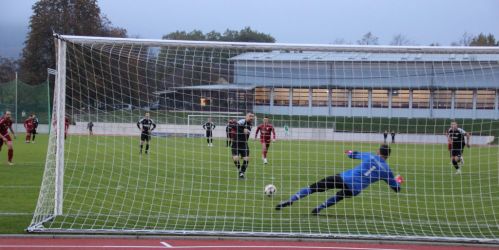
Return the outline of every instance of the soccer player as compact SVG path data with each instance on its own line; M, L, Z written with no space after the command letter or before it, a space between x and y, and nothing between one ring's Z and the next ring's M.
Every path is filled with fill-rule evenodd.
M8 163L9 165L13 165L12 158L13 160L13 155L14 151L13 150L12 139L10 136L8 131L10 130L15 140L16 137L14 132L12 128L11 112L10 111L6 111L3 117L0 118L0 152L4 143L7 144L8 150Z
M298 200L316 192L323 192L330 189L340 189L337 193L318 206L312 210L312 214L317 215L320 211L337 203L346 198L350 198L358 195L371 184L381 180L385 181L393 191L400 192L401 188L400 184L404 181L401 176L394 177L393 173L386 162L391 152L389 145L383 144L377 151L376 155L369 153L365 153L354 151L347 151L345 152L349 158L362 160L361 164L352 169L348 170L337 175L329 176L300 190L289 199L278 204L275 209L278 210L291 205Z
M211 147L213 146L213 131L215 128L216 127L214 123L213 123L211 118L210 118L207 120L209 121L204 124L203 123L203 128L206 132L206 135L208 146Z
M470 139L471 135L462 129L458 127L457 121L451 121L451 128L447 131L448 143L451 146L450 151L451 161L456 170L456 174L461 174L461 169L464 163L462 156L463 151L465 145L470 148ZM466 141L464 140L466 136Z
M255 138L259 137L258 136L259 131L260 133L260 142L262 146L262 159L264 164L268 164L267 157L268 149L269 149L271 142L276 140L276 136L274 127L269 122L269 118L264 116L263 123L264 124L260 124L257 128L256 132L255 133ZM271 138L271 133L272 135L272 141Z
M34 143L35 143L35 138L37 133L37 129L39 124L39 121L37 117L36 118L36 114L32 113L33 123L33 128L31 133L32 135L31 142Z
M234 136L235 138L236 130L235 126L236 124L236 120L234 119L229 119L229 120L226 127L226 145L227 147L231 146Z
M246 114L245 119L241 119L231 127L236 129L236 134L233 139L231 147L232 155L234 163L237 168L239 172L239 179L245 179L245 173L249 163L249 155L250 151L249 150L248 141L251 131L252 124L254 119L254 114L250 112ZM243 157L243 162L242 166L240 165L239 156Z
M387 142L388 132L386 129L383 134L384 140L385 145Z
M395 143L395 138L396 134L394 130L393 129L391 133L392 143Z
M87 128L89 132L89 135L92 136L93 134L93 127L94 125L92 121L89 121L87 124Z
M147 112L143 118L137 122L137 126L141 132L140 154L142 154L143 146L144 142L146 143L145 154L148 154L149 147L149 143L151 139L151 133L156 127L156 125L152 119L150 119L150 114Z
M29 116L24 122L24 126L26 130L25 144L26 143L30 143L31 137L31 133L33 132L34 126L33 121L34 123L33 117L34 116L30 115Z
M67 134L69 129L70 123L69 117L67 116L65 116L65 130L64 139L68 138L67 137Z

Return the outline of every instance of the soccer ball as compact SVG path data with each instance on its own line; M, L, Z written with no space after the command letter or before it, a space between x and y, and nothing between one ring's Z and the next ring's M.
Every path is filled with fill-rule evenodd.
M273 184L269 184L265 186L264 191L265 195L269 196L269 197L273 195L277 190L275 186Z

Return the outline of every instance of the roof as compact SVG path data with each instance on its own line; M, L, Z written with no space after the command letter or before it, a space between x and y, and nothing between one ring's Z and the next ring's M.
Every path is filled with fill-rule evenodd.
M373 62L399 62L403 61L414 62L449 62L492 61L499 61L499 53L477 54L466 53L462 54L436 53L380 53L358 52L291 52L273 51L271 52L250 52L241 54L230 59L234 61L303 61L322 62L345 61L349 61L356 62L360 61Z

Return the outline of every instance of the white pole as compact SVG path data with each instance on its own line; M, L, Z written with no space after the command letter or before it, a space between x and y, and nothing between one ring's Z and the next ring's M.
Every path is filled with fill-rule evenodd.
M63 203L63 191L64 169L64 142L65 126L65 90L66 68L66 42L62 40L57 40L57 71L56 82L57 96L55 97L56 101L56 122L55 127L56 131L56 154L55 189L55 202L54 215L62 215Z

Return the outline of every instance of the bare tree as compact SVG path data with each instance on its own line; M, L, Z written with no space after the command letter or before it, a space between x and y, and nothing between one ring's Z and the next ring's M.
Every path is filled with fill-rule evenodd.
M451 46L470 46L470 45L472 41L474 36L472 34L465 32L464 32L459 41L451 43Z
M378 37L371 33L371 32L367 32L369 33L364 34L361 40L359 40L356 42L360 45L378 45Z
M343 44L351 44L353 43L342 38L338 38L334 40L332 44L342 45Z
M395 35L390 43L390 45L397 46L401 46L411 45L415 44L404 35L400 33L396 35Z

